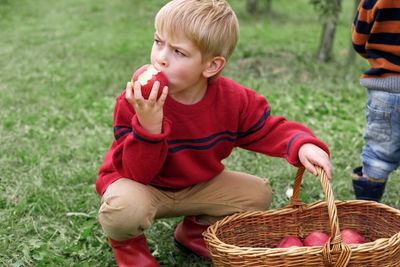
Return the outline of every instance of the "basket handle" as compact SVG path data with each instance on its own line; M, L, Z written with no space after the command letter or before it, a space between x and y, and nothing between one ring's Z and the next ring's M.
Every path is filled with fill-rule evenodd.
M330 225L330 230L331 234L330 238L323 248L322 253L325 266L346 266L350 260L351 254L351 249L347 244L343 242L340 232L338 216L334 198L330 184L327 175L323 169L319 166L315 166L323 188L328 208L328 212ZM302 165L298 170L295 179L292 198L291 197L290 206L298 206L304 203L299 199L300 187L305 169ZM337 254L340 253L336 263L332 264L332 254Z

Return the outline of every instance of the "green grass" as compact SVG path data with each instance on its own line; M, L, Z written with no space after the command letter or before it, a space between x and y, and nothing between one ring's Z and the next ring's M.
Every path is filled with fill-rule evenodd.
M0 238L0 266L116 266L112 252L96 220L100 199L94 188L98 169L113 139L112 124L114 102L135 69L148 61L153 37L153 16L165 1L148 0L144 1L86 1L82 0L54 1L0 0ZM351 66L346 63L349 46L352 1L345 1L336 35L332 61L327 64L315 60L321 29L320 20L307 0L285 1L273 1L273 13L268 15L260 12L254 15L246 14L244 0L231 0L232 5L237 12L241 24L240 41L225 71L225 75L266 96L272 106L274 115L284 115L288 119L302 122L330 147L333 167L332 185L336 199L354 199L349 174L352 168L360 164L359 154L363 145L364 110L366 93L359 85L358 78L368 65L359 56ZM227 168L270 178L275 193L271 209L289 204L284 192L292 185L296 169L282 160L241 150L235 150L231 157L225 161ZM180 218L156 220L146 234L150 248L162 266L207 266L211 263L180 252L173 244L172 233ZM306 173L302 187L302 199L307 202L313 202L324 198L319 180ZM397 193L400 189L397 170L388 183L383 202L396 208L400 207Z

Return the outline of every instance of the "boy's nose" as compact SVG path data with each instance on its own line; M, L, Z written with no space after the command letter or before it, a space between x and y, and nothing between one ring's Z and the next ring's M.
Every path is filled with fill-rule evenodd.
M169 64L166 63L168 62L167 60L167 56L165 52L166 51L160 51L157 56L156 59L156 63L161 67L165 67Z

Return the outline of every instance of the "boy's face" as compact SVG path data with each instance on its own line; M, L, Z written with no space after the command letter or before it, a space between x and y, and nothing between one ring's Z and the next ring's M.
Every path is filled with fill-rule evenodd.
M151 53L151 63L158 69L162 71L167 78L169 83L169 94L173 95L180 92L198 88L206 85L207 78L203 76L203 72L207 66L207 62L202 62L202 56L201 52L194 43L183 34L174 34L173 38L165 34L156 31L155 38Z

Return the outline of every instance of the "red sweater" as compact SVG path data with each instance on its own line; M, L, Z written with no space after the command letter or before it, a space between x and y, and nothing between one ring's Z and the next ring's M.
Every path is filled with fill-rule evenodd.
M217 81L209 86L205 95L201 101L193 105L184 105L168 97L164 106L163 133L154 135L145 131L138 122L133 106L126 101L124 92L117 98L114 114L114 134L115 138L100 168L95 190L101 195L111 183L122 177L128 178L144 184L149 184L164 189L177 190L209 180L222 171L224 167L221 161L230 155L234 146L276 157L286 158L289 163L297 166L301 165L298 158L298 149L305 143L314 143L329 153L327 146L316 138L310 130L298 122L288 122L285 118L272 116L270 106L264 97L258 95L252 90L246 88L224 77L220 77Z

